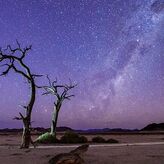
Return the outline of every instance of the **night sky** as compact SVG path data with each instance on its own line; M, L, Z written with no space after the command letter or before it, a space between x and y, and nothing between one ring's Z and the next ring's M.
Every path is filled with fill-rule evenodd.
M64 84L69 82L69 78L78 85L73 92L76 96L69 101L65 101L62 107L59 118L58 126L67 126L78 129L95 128L103 128L107 127L112 128L118 127L125 128L141 128L146 125L153 122L164 122L164 0L0 0L0 46L4 48L9 44L16 47L16 38L24 46L32 44L32 50L27 57L25 61L31 68L32 72L39 74L49 74L52 80L57 77L59 82ZM21 76L12 71L5 77L0 77L0 128L15 128L22 127L22 122L11 119L17 115L19 111L24 112L18 105L26 105L29 99L30 91L27 84ZM49 96L42 96L43 91L37 91L37 97L32 116L33 126L38 126L49 127L51 122L51 113L53 109L53 97ZM44 77L37 80L37 85L47 84L47 80Z

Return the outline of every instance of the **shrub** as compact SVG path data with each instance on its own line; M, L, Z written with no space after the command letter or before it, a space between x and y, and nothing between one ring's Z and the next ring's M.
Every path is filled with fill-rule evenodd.
M57 143L60 141L56 138L55 137L55 136L48 132L46 133L45 133L41 135L37 138L36 142L41 143Z
M64 135L64 136L61 137L60 142L63 143L86 143L88 141L86 137L82 136L79 136L78 134L71 131L67 131Z
M88 141L88 139L84 136L80 136L79 139L79 143L87 143Z
M99 143L105 143L106 142L104 138L99 136L95 137L93 137L92 140L92 142Z
M109 139L105 142L108 143L119 143L119 141L114 139Z

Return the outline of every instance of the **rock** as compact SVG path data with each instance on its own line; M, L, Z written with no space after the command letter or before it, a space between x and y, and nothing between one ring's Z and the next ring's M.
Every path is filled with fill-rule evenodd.
M70 152L70 153L75 154L76 154L80 155L84 153L88 150L89 146L89 144L86 144L82 145L71 151Z
M73 150L68 153L62 153L55 156L49 160L49 164L83 164L84 162L85 161L81 158L80 154L81 155L87 151L89 146L89 144L85 144L85 145L80 146L77 148Z
M77 154L67 153L62 153L64 154L59 154L49 160L49 164L80 164L84 163L83 159Z

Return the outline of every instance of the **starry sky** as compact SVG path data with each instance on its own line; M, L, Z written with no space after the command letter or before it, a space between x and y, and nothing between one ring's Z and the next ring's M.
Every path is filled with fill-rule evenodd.
M0 47L4 48L9 44L16 47L16 38L24 46L32 44L32 49L25 61L31 68L32 72L39 74L49 74L51 79L57 78L60 83L64 84L69 82L69 78L79 85L72 91L76 96L69 101L65 101L60 112L58 126L68 126L76 129L99 128L114 128L118 127L125 128L141 128L146 125L153 122L164 122L164 17L164 0L22 0L0 0ZM26 105L29 99L30 91L27 84L21 76L12 71L5 77L0 77L0 128L18 128L22 127L22 122L11 119L18 115L19 111L24 112L18 105ZM32 117L33 126L37 126L50 127L51 115L53 108L53 96L42 96L43 91L38 90ZM37 84L47 84L46 78L42 77L37 80Z

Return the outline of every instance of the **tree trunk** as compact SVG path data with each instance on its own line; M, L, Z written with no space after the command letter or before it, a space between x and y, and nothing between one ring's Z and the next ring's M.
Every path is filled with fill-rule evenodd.
M31 142L31 138L30 125L30 120L25 119L23 122L24 124L23 130L22 141L21 148L29 148L29 146Z
M24 127L23 128L23 132L22 139L21 148L29 148L31 142L32 143L33 143L31 137L31 115L33 107L35 100L36 89L35 88L35 84L33 80L31 80L31 97L28 105L26 111L26 115L23 120Z
M56 134L57 120L58 120L59 108L58 110L55 106L54 109L52 116L52 120L51 129L51 135L52 133L55 137L56 139Z

